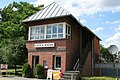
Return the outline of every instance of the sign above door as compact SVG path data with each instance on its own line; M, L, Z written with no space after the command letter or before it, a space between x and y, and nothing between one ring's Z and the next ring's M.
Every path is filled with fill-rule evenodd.
M35 49L36 48L49 47L55 47L55 43L36 43L38 44L34 44Z

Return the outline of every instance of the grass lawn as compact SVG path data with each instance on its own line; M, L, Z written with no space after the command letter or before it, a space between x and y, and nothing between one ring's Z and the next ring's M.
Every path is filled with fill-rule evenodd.
M84 77L81 79L86 80L120 80L120 78L116 79L118 78L112 77L108 77L102 76L104 77Z

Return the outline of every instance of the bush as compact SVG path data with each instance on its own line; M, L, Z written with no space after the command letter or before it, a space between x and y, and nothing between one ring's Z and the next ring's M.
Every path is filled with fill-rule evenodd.
M36 66L36 77L39 78L44 78L44 69L42 65L38 64Z
M22 67L22 76L25 77L31 77L31 69L29 64L27 63L25 63Z

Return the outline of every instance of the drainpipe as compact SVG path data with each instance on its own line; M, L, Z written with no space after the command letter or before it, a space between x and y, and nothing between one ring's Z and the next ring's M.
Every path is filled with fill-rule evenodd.
M92 40L92 47L91 58L92 66L91 73L92 77L94 73L93 69L94 67L94 59L93 61L94 57L94 37Z
M82 54L82 29L80 25L80 33L79 31L80 37L80 45L79 43L80 47L80 51L79 60L79 64L80 74L82 74L82 66L81 62Z

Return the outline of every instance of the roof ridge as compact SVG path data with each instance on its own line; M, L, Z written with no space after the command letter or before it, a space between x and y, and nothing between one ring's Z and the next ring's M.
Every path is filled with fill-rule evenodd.
M64 10L65 10L71 14L67 9L65 9L62 7L61 6L59 3L58 5L55 1L53 2L52 3L48 5L43 8L44 9L51 5L55 3L56 4L59 6ZM40 12L42 10L41 8Z
M50 4L44 7L40 10L38 11L42 11L41 10L46 8L47 7L48 7L54 3L57 3L55 1Z
M33 14L25 19L26 20L33 16L34 17L33 15L36 14L42 10L46 8L56 2L54 0L54 2L44 7L38 11L37 11ZM24 23L24 20L23 21Z
M66 9L65 9L62 7L61 6L59 3L58 5L55 1L50 4L42 8L38 11L33 14L24 20L22 21L25 22L34 21L38 20L51 18L55 17L59 17L64 16L73 15ZM57 8L57 6L58 6L58 7Z

